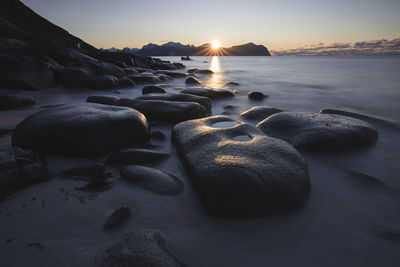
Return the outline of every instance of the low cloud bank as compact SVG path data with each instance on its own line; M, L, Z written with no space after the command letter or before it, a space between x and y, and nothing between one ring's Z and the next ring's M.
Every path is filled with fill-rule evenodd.
M291 56L332 55L400 55L400 38L395 38L397 39L389 40L384 39L380 40L373 40L360 42L350 43L338 43L326 44L322 43L315 45L311 45L297 48L293 49L283 50L272 50L271 53L274 56Z

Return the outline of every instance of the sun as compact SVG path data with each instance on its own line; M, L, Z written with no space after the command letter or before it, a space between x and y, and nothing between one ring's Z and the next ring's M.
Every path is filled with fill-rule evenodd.
M213 40L211 43L212 48L215 50L216 50L220 48L220 42L217 40Z

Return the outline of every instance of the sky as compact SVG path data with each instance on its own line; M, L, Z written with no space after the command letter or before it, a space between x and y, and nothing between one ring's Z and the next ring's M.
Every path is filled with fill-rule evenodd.
M148 0L21 0L28 6L42 16L96 47L111 48L135 47L139 48L150 42L160 44L170 41L176 41L186 44L202 45L216 39L225 47L252 42L267 46L270 50L292 49L310 44L359 42L365 40L394 39L400 37L400 0L318 0L233 0L229 1L211 0Z

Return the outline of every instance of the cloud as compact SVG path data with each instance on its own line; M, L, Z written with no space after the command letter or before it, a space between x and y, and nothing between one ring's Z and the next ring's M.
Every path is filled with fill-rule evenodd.
M271 54L276 56L303 55L400 55L400 37L395 39L389 40L384 39L380 40L374 40L351 43L335 43L327 44L321 43L313 45L308 45L301 47L293 49L281 50L272 50Z

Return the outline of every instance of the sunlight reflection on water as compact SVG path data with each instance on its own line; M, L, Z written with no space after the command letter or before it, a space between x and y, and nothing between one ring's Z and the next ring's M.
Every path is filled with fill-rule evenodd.
M210 79L206 82L206 86L214 88L217 88L222 87L223 83L224 76L222 72L221 71L222 68L221 67L220 60L218 56L213 56L210 63L209 69L213 71L215 73L211 75Z

